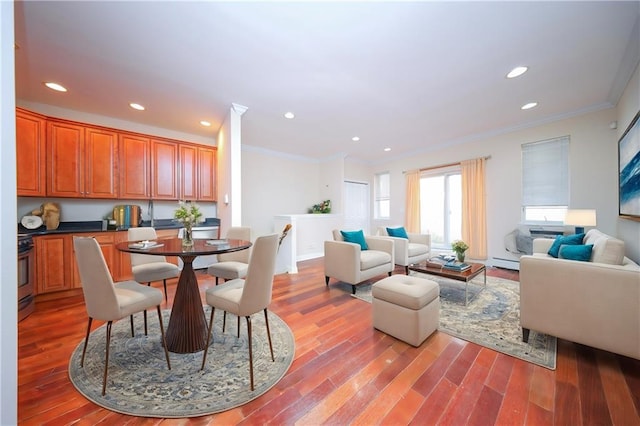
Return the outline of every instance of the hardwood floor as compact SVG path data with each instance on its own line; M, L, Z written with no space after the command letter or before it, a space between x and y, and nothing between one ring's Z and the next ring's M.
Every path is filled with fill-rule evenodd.
M19 422L24 425L169 424L289 424L312 425L318 424L459 425L640 425L640 361L564 341L558 341L557 369L552 371L437 332L417 349L373 329L371 325L371 306L334 287L325 288L322 258L299 263L299 274L277 275L270 309L288 323L296 338L295 360L285 377L271 390L248 404L216 415L180 420L136 418L108 411L90 402L77 392L68 379L68 360L76 345L83 339L87 320L82 297L38 303L35 312L19 324L18 410ZM489 275L517 280L517 272L490 268ZM205 275L199 275L201 291L214 285L214 280ZM177 286L168 285L170 307Z

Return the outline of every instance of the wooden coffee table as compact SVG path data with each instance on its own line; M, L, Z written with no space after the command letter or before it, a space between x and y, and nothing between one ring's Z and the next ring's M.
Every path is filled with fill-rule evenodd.
M438 276L455 280L465 282L465 306L468 306L468 283L473 279L482 273L484 273L484 286L481 291L486 288L486 269L484 264L479 263L465 262L471 265L471 268L460 272L442 267L436 267L428 265L425 263L416 264L409 267L409 269L418 272Z

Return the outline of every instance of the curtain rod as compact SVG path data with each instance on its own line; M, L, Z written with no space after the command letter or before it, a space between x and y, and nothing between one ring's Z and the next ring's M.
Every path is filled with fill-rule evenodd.
M462 160L462 161L439 165L422 168L418 169L419 172L422 172L436 169L454 166L460 165L463 161L469 161L467 160ZM486 160L490 159L491 157L489 154L488 156L480 157L478 158L482 158ZM405 171L401 172L404 174L413 170L407 170L409 171Z

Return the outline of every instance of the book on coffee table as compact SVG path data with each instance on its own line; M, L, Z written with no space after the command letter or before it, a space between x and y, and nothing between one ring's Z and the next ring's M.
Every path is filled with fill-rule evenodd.
M443 268L455 271L464 271L471 268L471 265L463 262L453 261L451 261L444 264Z

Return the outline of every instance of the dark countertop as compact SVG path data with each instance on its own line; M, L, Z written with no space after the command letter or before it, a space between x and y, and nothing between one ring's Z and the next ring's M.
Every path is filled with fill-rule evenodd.
M35 229L28 229L19 223L16 231L20 234L43 235L83 232L123 231L128 229L128 227L121 227L114 229L103 230L103 221L77 221L61 222L56 230L49 230L43 225ZM183 226L172 219L155 219L153 228L158 229L179 229ZM220 219L216 218L206 218L205 222L198 224L198 227L213 226L220 226ZM140 226L150 226L150 221L142 221Z

